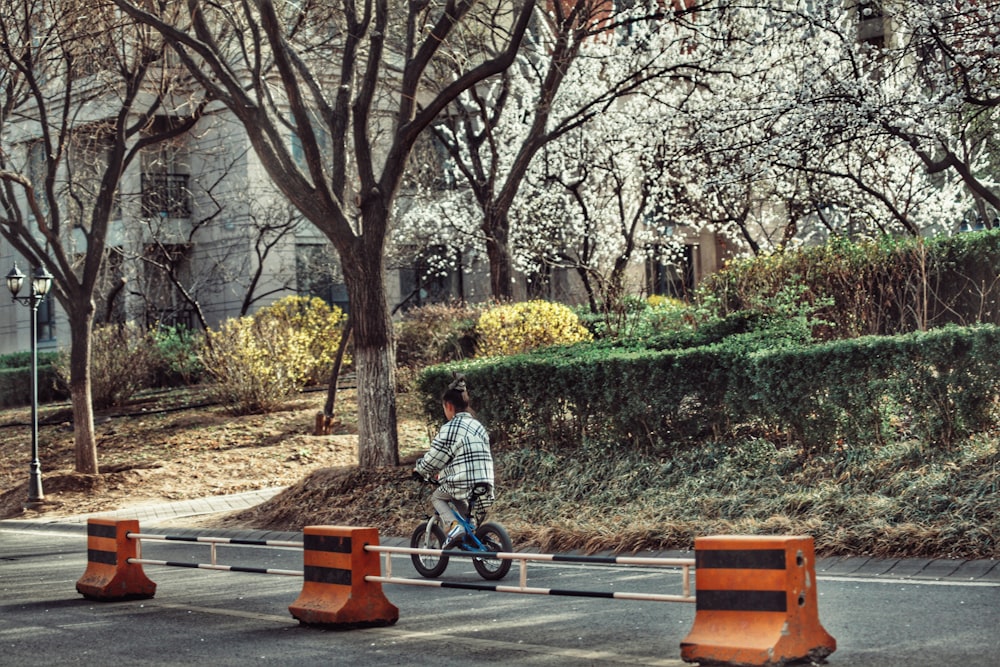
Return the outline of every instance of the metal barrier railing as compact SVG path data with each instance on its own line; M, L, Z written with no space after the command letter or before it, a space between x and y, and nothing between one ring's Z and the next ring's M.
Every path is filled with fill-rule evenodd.
M375 583L481 590L509 593L590 597L671 602L696 602L695 597L691 593L691 571L695 566L695 559L622 556L581 556L550 554L499 552L486 554L482 553L374 545L366 545L364 550L384 554L384 576L366 576L364 580ZM647 593L595 591L527 587L527 561L600 564L636 565L680 568L682 579L682 595ZM515 586L498 584L485 584L409 578L392 576L391 554L426 555L478 558L485 557L518 561L519 569L519 584Z
M127 559L129 564L154 565L262 574L270 574L302 577L304 573L300 570L290 570L271 568L258 568L228 565L219 565L217 557L217 544L264 547L279 547L302 548L305 542L299 541L265 540L254 540L235 538L215 537L158 535L128 532L127 537L132 540L136 540L139 547L137 557ZM210 547L210 563L195 563L149 559L143 558L141 554L141 540L172 542L207 543Z
M691 572L695 566L695 559L624 556L587 556L510 552L482 553L374 545L365 545L366 551L384 554L383 576L366 576L364 580L375 583L432 587L483 590L508 593L567 596L691 603L697 601L692 593ZM532 587L527 586L527 565L529 561L559 563L635 565L653 567L678 568L682 579L682 595L675 595L654 593L594 591ZM202 536L176 536L128 532L127 537L137 542L137 556L127 560L131 564L166 566L260 574L268 574L303 577L303 570L272 569L220 564L218 560L217 544L264 547L304 548L304 541L264 540ZM400 577L392 576L392 554L411 555L429 555L455 557L509 559L518 563L519 580L517 585L486 584ZM210 563L196 563L143 558L141 551L142 540L150 541L202 543L210 546Z

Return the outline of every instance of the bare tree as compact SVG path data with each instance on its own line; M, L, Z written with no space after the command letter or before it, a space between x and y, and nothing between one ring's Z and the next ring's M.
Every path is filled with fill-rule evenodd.
M108 234L112 221L119 217L119 186L124 172L145 147L185 132L197 119L203 107L179 96L175 71L163 65L164 48L159 37L120 17L111 2L65 2L53 0L33 0L26 2L3 2L0 12L0 128L3 138L0 154L0 233L30 264L47 268L54 276L53 292L68 317L71 343L70 374L77 472L97 473L99 469L91 401L90 336L95 313L95 289L106 260ZM175 121L158 133L147 131L156 116L173 116Z
M263 166L279 188L305 217L329 238L340 254L351 308L355 363L358 370L359 462L365 468L398 463L394 351L391 322L384 283L384 252L394 201L412 149L419 135L458 94L505 70L513 60L531 14L532 0L516 4L497 18L487 12L474 16L475 3L469 0L448 0L438 5L423 1L391 3L386 0L344 0L340 3L224 2L149 3L113 0L123 11L152 27L167 40L210 96L222 103L242 123ZM468 54L459 49L461 33L486 31L504 45L494 54ZM451 58L465 64L449 81L435 81L428 70L437 58ZM293 134L305 158L300 168L289 148Z

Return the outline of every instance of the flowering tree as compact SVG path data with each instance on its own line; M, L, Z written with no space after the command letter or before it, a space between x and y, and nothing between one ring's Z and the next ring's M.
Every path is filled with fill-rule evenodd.
M999 7L996 1L956 0L948 3L907 3L906 11L892 15L897 44L893 50L873 54L875 65L886 72L877 77L879 85L862 92L861 99L872 105L873 98L880 108L876 120L881 130L909 146L930 174L950 173L957 176L974 199L975 207L988 226L995 226L1000 209L1000 187L995 178L1000 152L996 137L1000 115L1000 32Z
M997 32L994 2L808 3L792 0L754 4L721 0L702 3L658 32L635 22L614 44L584 37L553 93L540 71L553 47L528 55L500 81L476 90L435 129L449 159L445 176L466 187L425 192L402 214L401 230L411 242L459 245L472 241L488 247L503 239L514 267L529 271L541 262L586 269L598 284L615 285L616 264L640 243L632 232L652 234L659 224L717 232L757 255L832 235L923 234L954 231L963 212L976 209L988 226L996 215L996 166ZM623 80L623 72L653 72L624 95L607 84ZM496 252L490 254L495 295L506 295L504 272L495 270ZM599 119L586 114L598 100ZM601 57L602 48L614 54L613 62ZM546 132L532 133L542 117Z
M685 108L686 126L698 129L680 137L691 157L687 173L677 178L673 188L694 224L709 225L739 241L752 253L770 252L793 242L805 242L830 234L918 234L937 229L942 219L953 219L965 199L956 178L928 173L924 164L877 119L889 115L900 93L898 79L876 77L888 57L913 60L912 50L906 57L860 42L857 13L836 4L785 2L772 4L772 12L746 10L733 18L731 35L745 48L743 63L693 94Z
M575 271L585 289L592 311L615 311L626 292L626 269L635 256L660 255L676 248L677 238L672 235L661 210L671 194L662 188L683 158L666 139L679 128L671 127L675 87L668 83L659 87L647 85L642 94L624 96L601 115L548 145L529 171L511 213L516 242L514 257L515 266L529 274L544 272L542 267L557 267Z
M501 300L513 297L513 272L517 255L516 236L536 237L530 226L517 231L510 215L534 160L545 149L547 161L555 154L545 147L611 110L622 98L639 94L648 83L664 79L679 81L695 78L700 70L713 68L708 52L690 47L694 32L688 22L695 13L694 3L678 2L668 7L658 3L619 13L611 13L607 1L585 0L574 3L553 3L536 19L530 37L512 68L481 86L465 91L432 128L447 157L448 180L457 177L464 187L450 191L418 191L401 214L400 243L431 242L440 245L461 245L464 239L480 239L489 258L492 295Z
M751 33L755 61L768 63L766 78L743 78L723 96L715 97L700 118L707 130L696 154L726 161L713 187L722 193L729 187L734 195L721 200L739 201L752 191L754 200L781 203L782 225L764 223L764 227L779 231L772 238L777 246L809 231L857 234L917 234L954 230L961 211L976 199L995 201L987 170L989 132L973 131L987 120L989 106L961 92L959 70L941 54L948 49L937 36L948 34L967 57L966 66L974 78L993 65L988 53L955 35L962 3L893 3L859 2L854 8L822 3L778 3L785 12L762 17ZM812 225L799 224L808 216Z

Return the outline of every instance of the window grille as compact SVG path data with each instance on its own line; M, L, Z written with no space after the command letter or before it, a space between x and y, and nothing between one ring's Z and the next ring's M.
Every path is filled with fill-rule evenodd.
M142 192L142 216L148 218L157 217L180 218L187 218L191 216L190 193L188 187L189 176L185 174L153 174L142 174L141 178Z

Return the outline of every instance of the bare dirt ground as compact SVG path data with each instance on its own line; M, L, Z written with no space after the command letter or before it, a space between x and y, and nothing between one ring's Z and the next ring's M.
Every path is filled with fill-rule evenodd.
M237 493L250 490L298 485L317 470L322 478L356 476L357 448L355 390L340 390L337 400L337 422L331 435L314 435L316 415L322 408L326 392L307 392L288 402L284 410L265 415L234 416L218 405L207 405L203 393L196 389L147 392L128 405L95 414L100 475L75 474L73 434L69 404L45 405L39 409L39 455L45 503L39 510L24 510L22 504L27 500L31 437L29 408L0 410L0 518L48 518L120 509L158 501L166 502ZM419 451L427 447L427 427L408 405L415 399L400 396L400 454ZM278 519L284 528L300 522L294 509ZM386 472L402 476L410 470L408 464ZM273 520L259 515L258 524Z

